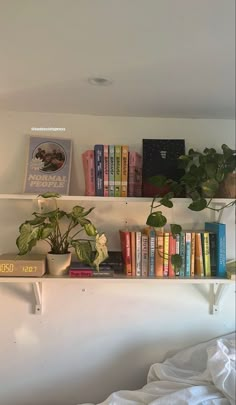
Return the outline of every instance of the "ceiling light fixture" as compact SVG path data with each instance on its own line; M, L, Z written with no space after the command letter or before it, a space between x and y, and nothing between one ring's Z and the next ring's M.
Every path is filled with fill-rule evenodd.
M112 80L108 79L109 78L99 77L92 77L88 79L89 84L93 85L102 86L107 86L112 84Z

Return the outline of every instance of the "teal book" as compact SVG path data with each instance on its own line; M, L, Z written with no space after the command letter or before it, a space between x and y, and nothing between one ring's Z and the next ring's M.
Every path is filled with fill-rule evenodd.
M190 277L191 271L191 234L190 232L186 232L185 237L185 275L186 277Z
M212 222L206 222L205 225L205 230L209 232L212 232L216 234L216 277L225 278L227 277L226 266L226 225L222 223Z

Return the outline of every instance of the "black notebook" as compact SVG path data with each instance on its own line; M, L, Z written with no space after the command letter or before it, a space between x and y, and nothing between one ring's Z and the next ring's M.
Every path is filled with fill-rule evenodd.
M185 140L181 139L143 139L143 167L142 176L143 180L142 189L142 195L145 197L153 197L158 194L162 195L169 190L165 189L161 190L148 182L149 178L156 175L161 175L165 176L170 179L177 181L184 173L183 169L178 169L178 160L179 156L185 154Z

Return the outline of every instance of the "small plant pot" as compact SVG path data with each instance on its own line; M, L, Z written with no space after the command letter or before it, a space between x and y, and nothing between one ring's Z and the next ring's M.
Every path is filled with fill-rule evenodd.
M56 254L48 253L47 256L47 265L49 274L53 276L63 276L67 274L68 274L68 270L71 263L71 253L63 254Z

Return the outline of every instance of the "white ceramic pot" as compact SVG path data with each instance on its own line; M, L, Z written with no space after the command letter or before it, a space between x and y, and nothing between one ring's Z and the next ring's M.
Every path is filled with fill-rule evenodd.
M47 261L48 271L50 275L57 276L63 276L67 274L68 274L68 270L71 263L71 253L63 254L56 254L48 253L47 256Z

